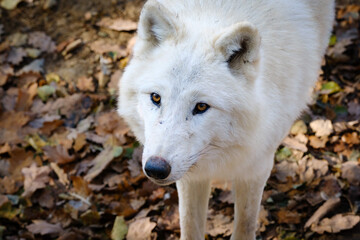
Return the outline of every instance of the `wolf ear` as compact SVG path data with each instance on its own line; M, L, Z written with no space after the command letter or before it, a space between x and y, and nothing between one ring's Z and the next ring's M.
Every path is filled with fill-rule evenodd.
M140 16L138 32L138 37L146 43L143 43L149 47L158 46L162 42L169 38L175 36L175 26L171 18L170 19L171 14L163 5L156 1L150 0L144 6Z
M257 62L259 58L260 42L261 42L259 34L256 28L251 24L247 22L241 22L233 25L225 29L215 41L215 48L222 53L226 60L228 64L230 69L235 70L239 70L246 65L258 63Z

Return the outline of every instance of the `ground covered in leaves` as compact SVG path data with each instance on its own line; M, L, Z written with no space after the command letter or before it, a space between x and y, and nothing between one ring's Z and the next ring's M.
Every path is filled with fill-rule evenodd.
M178 239L180 235L176 186L158 187L145 178L141 170L141 150L128 128L115 112L117 84L131 53L131 48L135 40L136 23L143 1L59 0L0 0L0 239L130 239ZM294 125L275 156L275 167L264 192L259 222L258 239L360 239L360 58L359 21L360 5L338 5L335 27L313 96L314 100L308 111ZM232 230L233 206L230 189L232 184L216 182L212 191L207 226L207 239L229 239Z

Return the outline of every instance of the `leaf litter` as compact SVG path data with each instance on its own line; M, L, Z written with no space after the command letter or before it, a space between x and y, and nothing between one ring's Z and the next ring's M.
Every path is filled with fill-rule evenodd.
M0 210L0 236L6 239L51 239L179 239L180 233L178 205L175 186L161 187L153 184L142 174L141 159L142 151L128 127L116 114L116 90L124 68L131 57L131 50L136 38L137 19L144 1L104 1L45 3L38 0L18 1L1 0L0 4L6 24L0 24ZM259 219L258 236L262 239L305 239L311 237L315 239L335 239L340 236L346 239L357 239L359 226L360 172L360 107L359 34L359 5L339 4L337 8L337 20L317 85L314 90L314 101L307 112L296 121L276 153L273 172L265 188ZM207 239L229 239L232 231L233 213L233 202L230 185L216 183L212 189L207 225ZM46 11L41 9L47 4ZM30 18L23 19L24 14Z

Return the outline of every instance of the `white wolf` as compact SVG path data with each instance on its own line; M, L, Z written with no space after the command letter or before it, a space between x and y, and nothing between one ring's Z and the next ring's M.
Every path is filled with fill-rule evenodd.
M138 40L134 48L134 55L124 74L120 83L119 112L126 120L139 140L144 145L143 164L144 172L153 182L164 185L176 182L179 195L181 239L204 239L207 208L210 189L210 179L233 179L235 203L234 231L231 239L254 239L257 219L263 188L272 169L274 153L294 121L305 107L312 87L316 80L324 52L327 45L333 18L334 0L150 0L145 5L141 13L138 30Z

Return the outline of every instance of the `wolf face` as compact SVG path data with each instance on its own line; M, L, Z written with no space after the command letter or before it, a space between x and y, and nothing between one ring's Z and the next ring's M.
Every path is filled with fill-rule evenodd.
M207 165L220 166L210 162L219 160L221 154L224 159L224 149L235 144L245 144L245 139L254 121L252 115L256 114L256 96L253 92L259 59L260 39L256 29L248 23L244 22L221 29L206 29L200 32L196 29L177 28L171 16L163 6L156 2L145 6L140 19L138 40L134 50L134 56L121 81L120 86L119 112L127 121L134 131L138 139L144 144L143 161L144 172L154 181L159 184L168 184L178 180L184 176L198 171L196 167L206 155L206 162L201 165ZM234 115L243 117L237 120ZM227 88L234 85L232 89Z

